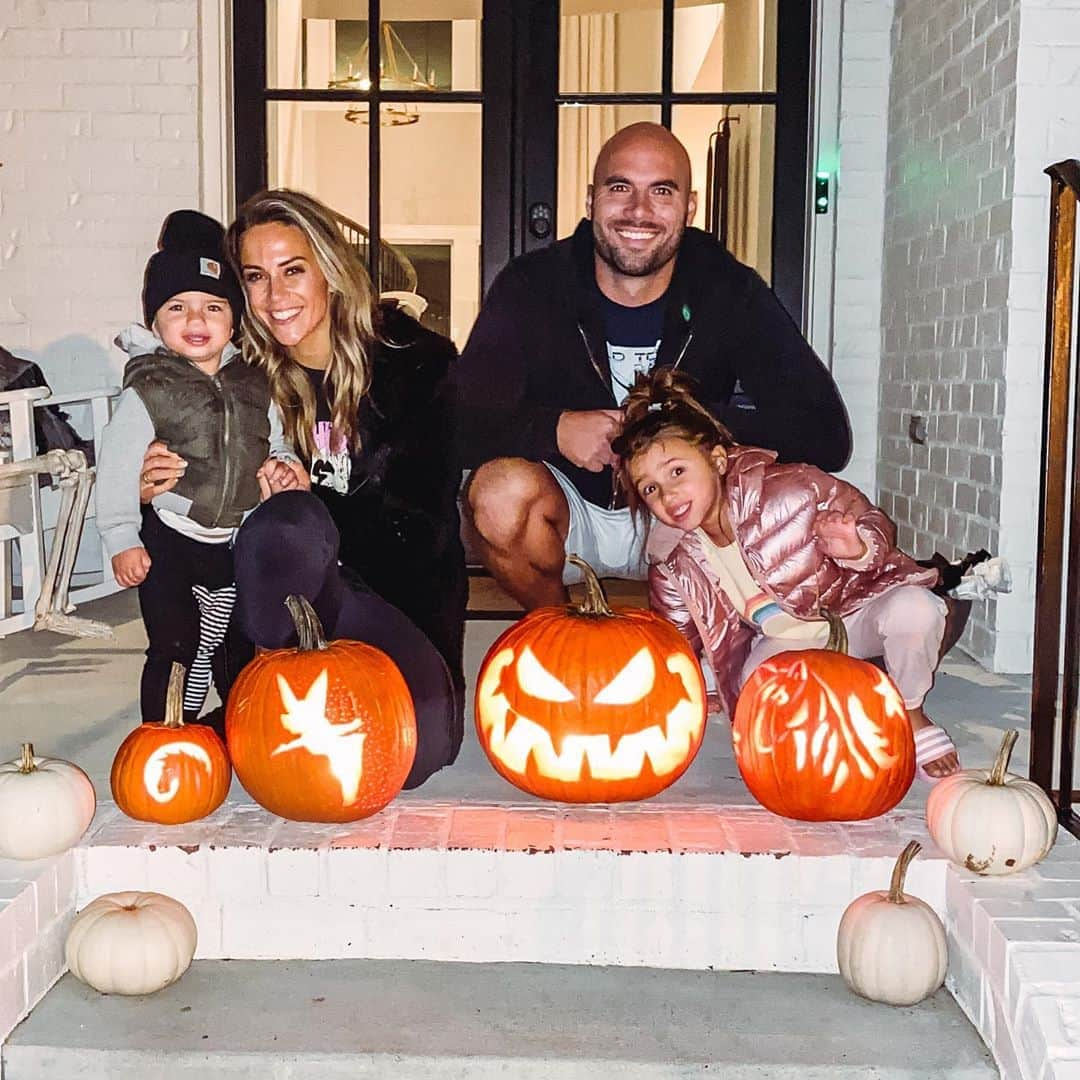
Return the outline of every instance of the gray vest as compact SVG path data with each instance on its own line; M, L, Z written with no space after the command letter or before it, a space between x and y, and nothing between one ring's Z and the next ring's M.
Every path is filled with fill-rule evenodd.
M260 496L256 472L268 455L270 390L265 373L237 358L221 367L214 376L207 376L186 359L164 349L134 358L125 366L124 387L135 390L152 420L156 437L188 462L185 473L173 491L192 502L188 516L205 527L237 527L244 513L258 504Z

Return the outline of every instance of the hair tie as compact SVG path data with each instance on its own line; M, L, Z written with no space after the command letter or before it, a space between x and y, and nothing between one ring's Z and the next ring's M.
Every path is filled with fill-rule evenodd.
M661 410L664 404L663 402L653 402L649 404L647 411L650 413Z

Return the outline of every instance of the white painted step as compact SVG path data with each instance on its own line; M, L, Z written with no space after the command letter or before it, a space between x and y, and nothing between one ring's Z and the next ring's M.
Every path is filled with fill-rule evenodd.
M940 1078L979 1080L999 1075L975 1032L946 991L914 1008L896 1009L867 1002L850 993L837 976L730 973L542 965L339 960L335 961L197 961L178 984L147 998L104 997L66 975L3 1046L3 1080L237 1080L336 1080L393 1076L395 1080L569 1080L722 1077L726 1080L810 1080Z
M482 963L525 962L835 973L835 933L845 907L862 892L887 888L895 859L910 838L925 846L909 870L907 889L945 915L947 864L928 838L923 815L901 810L870 822L824 825L784 821L759 808L694 806L595 807L395 805L365 822L335 826L285 822L256 807L228 807L202 822L177 827L147 826L108 812L76 853L78 908L105 892L143 889L167 893L189 907L199 928L198 959L392 959Z

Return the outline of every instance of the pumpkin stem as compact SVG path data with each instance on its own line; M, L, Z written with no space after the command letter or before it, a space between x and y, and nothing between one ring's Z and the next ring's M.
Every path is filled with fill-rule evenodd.
M911 840L897 859L894 867L887 899L893 903L901 904L906 902L903 890L906 874L910 863L921 849L921 844L917 841Z
M612 617L614 613L608 603L602 586L597 576L591 566L576 554L567 554L567 561L582 570L586 592L585 600L573 610L578 614L585 615Z
M181 663L174 661L171 666L166 699L164 726L171 729L176 729L184 726L183 715L183 696L185 673L185 668Z
M32 743L23 743L21 749L21 757L19 767L20 774L28 774L36 770L34 762L34 755Z
M827 609L823 609L821 614L829 625L829 636L825 647L826 651L833 651L843 654L848 654L848 638L846 629L842 617Z
M1019 734L1018 729L1010 729L1005 733L989 776L986 783L993 786L1003 786L1006 782L1005 778L1013 749Z
M305 597L297 595L289 595L285 602L295 626L301 651L324 650L327 646L322 625L313 607Z

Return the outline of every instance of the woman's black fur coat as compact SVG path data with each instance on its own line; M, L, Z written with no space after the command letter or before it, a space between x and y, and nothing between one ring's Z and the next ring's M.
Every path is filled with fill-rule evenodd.
M462 471L454 449L456 414L453 378L457 352L452 342L420 325L396 307L383 306L373 358L372 384L361 404L357 423L362 448L354 454L348 494L340 494L327 487L312 486L329 510L340 533L340 559L344 568L404 613L427 635L446 660L459 694L464 690L462 647L468 588L457 501Z

